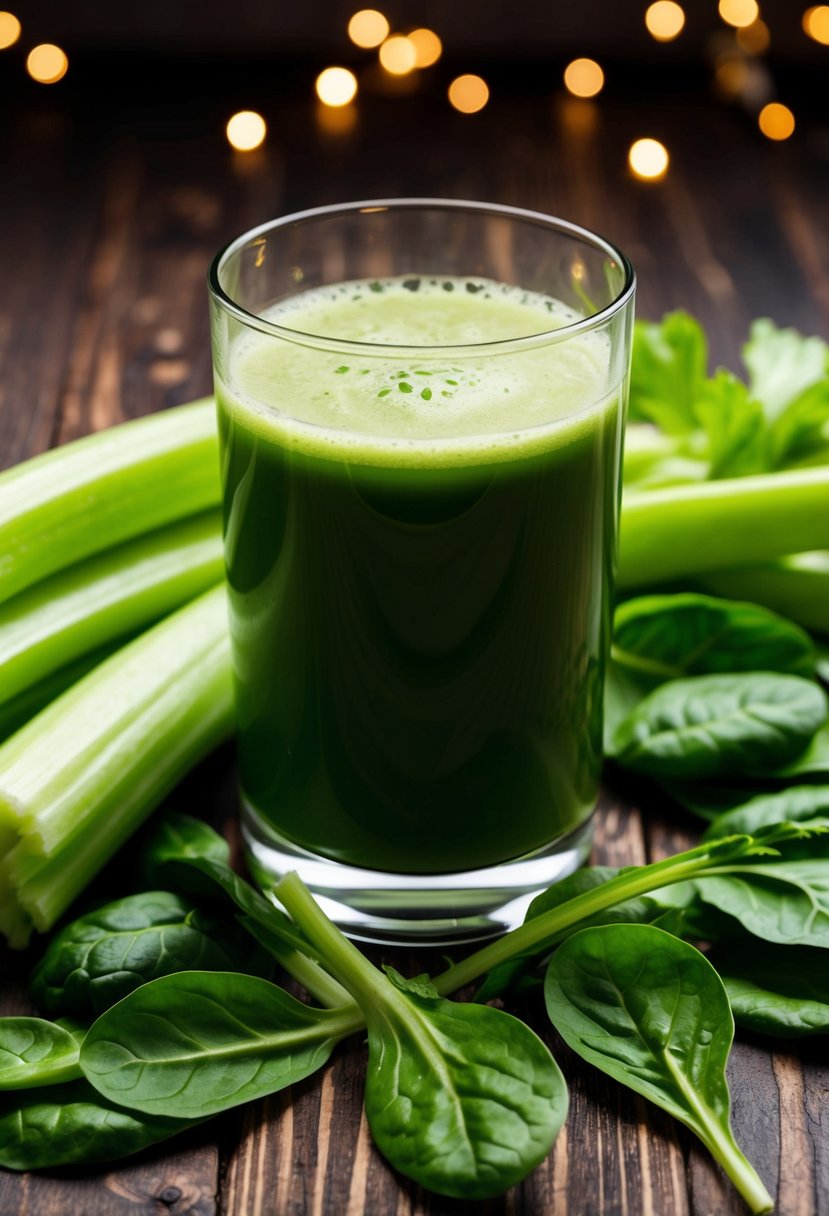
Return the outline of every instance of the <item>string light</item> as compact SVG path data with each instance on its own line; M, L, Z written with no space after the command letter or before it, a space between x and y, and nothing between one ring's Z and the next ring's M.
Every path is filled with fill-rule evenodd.
M442 42L435 32L427 28L419 28L410 32L407 36L409 40L414 46L416 55L416 66L420 69L430 67L438 61L442 53Z
M651 138L642 138L635 141L630 147L628 155L628 164L633 175L639 179L653 181L663 178L667 171L669 163L669 155L665 146L658 140Z
M0 11L0 49L5 49L15 44L19 39L21 32L21 24L18 18L10 12L6 11Z
M267 133L267 127L265 121L261 115L255 111L245 110L236 113L229 119L226 125L226 132L227 138L232 147L239 151L250 151L259 147L263 142Z
M406 35L392 35L380 46L379 55L380 62L384 69L393 75L405 75L412 71L417 65L417 52L414 44Z
M570 62L565 69L563 76L565 86L570 93L577 97L584 98L590 98L596 96L603 88L605 79L603 70L597 62L588 58L579 58Z
M759 18L759 7L756 0L719 0L718 11L723 21L736 28L743 28L751 25Z
M646 10L644 19L647 30L656 41L665 42L675 39L685 26L685 13L681 6L673 0L656 0Z
M736 33L736 39L740 48L748 54L757 55L763 54L769 47L771 39L769 28L763 20L759 18L750 25L738 29Z
M344 106L353 100L357 92L357 80L355 76L350 70L340 67L330 67L323 70L316 79L315 87L318 98L325 105L335 107Z
M451 83L448 90L448 97L451 105L457 110L466 114L475 113L483 109L489 100L490 92L486 82L479 76L472 74L464 74L454 79Z
M26 68L30 76L39 83L46 84L56 83L64 77L68 69L68 57L60 47L54 44L44 43L36 46L29 52L26 62Z
M795 127L795 119L791 109L780 102L771 102L764 106L758 117L758 124L761 131L766 137L774 141L782 141L787 139L793 134Z
M349 37L354 44L363 49L371 49L380 45L388 36L390 28L388 21L382 12L372 9L367 9L355 12L349 21L347 29Z
M829 45L829 6L825 5L812 6L804 12L802 19L802 27L807 36L820 44Z

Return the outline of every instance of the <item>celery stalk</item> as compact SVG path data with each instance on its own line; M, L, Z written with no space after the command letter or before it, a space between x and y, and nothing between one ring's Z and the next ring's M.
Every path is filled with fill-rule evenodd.
M127 634L91 651L63 666L0 704L0 742L16 731L50 702L85 675L117 649L127 643L133 635ZM0 856L3 847L0 843Z
M776 562L708 574L697 581L702 588L712 594L759 603L813 631L829 635L829 551L821 550L792 555Z
M687 575L748 565L806 550L829 548L829 467L825 467L707 482L625 494L622 505L618 585L623 588L666 581Z
M211 511L170 525L89 558L46 579L0 605L0 703L17 696L90 651L148 626L221 580L223 568L219 512Z
M217 435L212 401L206 400L110 428L29 460L0 474L0 602L8 599L26 587L83 558L175 520L217 505L220 497Z
M18 904L39 930L48 929L105 862L190 767L231 731L233 714L231 676L224 587L219 585L113 654L0 746L0 822L16 828L18 842L0 863L0 889L13 890Z

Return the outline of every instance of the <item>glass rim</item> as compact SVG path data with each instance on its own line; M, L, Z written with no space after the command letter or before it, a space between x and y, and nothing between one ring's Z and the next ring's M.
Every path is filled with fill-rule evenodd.
M247 327L292 343L330 351L371 356L416 355L422 358L434 352L437 357L500 354L558 343L599 328L629 303L635 291L636 279L631 263L618 247L599 234L572 222L536 211L496 203L423 197L402 197L326 205L287 214L252 228L224 245L210 262L207 278L210 292L219 305ZM255 239L292 225L308 223L325 217L376 213L382 211L424 210L428 209L476 213L530 223L572 238L603 252L622 269L624 276L621 289L608 304L587 316L558 327L538 333L485 342L441 345L389 344L351 340L309 333L278 324L246 309L229 295L221 285L220 276L231 257Z

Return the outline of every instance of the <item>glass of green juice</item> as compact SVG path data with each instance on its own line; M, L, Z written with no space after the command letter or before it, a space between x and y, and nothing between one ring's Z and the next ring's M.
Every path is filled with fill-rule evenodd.
M516 208L460 201L403 198L324 207L283 217L239 237L216 256L209 273L214 370L220 436L226 566L235 686L243 831L253 872L263 884L296 869L333 919L353 937L367 941L445 943L493 935L520 921L532 896L582 863L589 849L601 765L603 680L609 637L622 443L633 317L634 275L626 258L607 241L573 224Z

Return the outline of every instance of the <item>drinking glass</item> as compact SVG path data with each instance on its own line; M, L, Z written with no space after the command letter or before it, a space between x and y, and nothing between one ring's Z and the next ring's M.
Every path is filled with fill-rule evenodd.
M493 935L521 920L532 895L580 865L589 850L602 756L603 679L609 639L623 431L633 316L634 275L624 255L599 236L562 220L509 207L445 200L401 199L324 207L279 218L236 239L216 256L209 273L214 370L220 432L227 583L234 670L243 832L252 869L263 884L296 869L331 917L352 936L367 941L445 943Z

